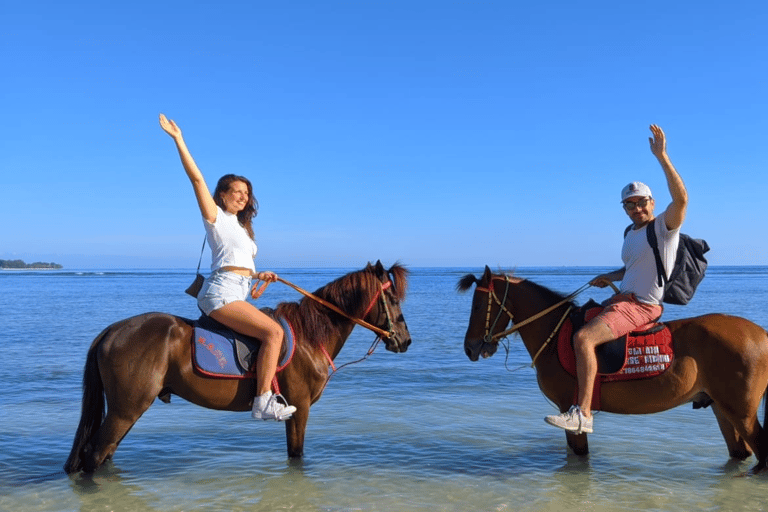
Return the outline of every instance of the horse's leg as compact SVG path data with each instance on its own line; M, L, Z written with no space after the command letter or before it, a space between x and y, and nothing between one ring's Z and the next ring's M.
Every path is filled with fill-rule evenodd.
M116 414L108 413L104 422L98 430L96 434L85 450L84 470L87 472L93 472L105 461L112 458L120 442L139 418L118 418Z
M309 415L309 406L292 401L292 405L298 407L290 419L286 421L286 432L287 450L289 458L299 458L303 456L304 439Z
M712 408L725 441L729 452L730 457L741 460L745 460L752 455L752 451L743 438L739 435L734 427L721 411L717 404L712 404Z
M138 367L139 361L134 359L131 363L140 369L135 372L126 372L133 365L126 365L124 361L108 360L104 359L99 362L107 405L107 413L104 421L95 434L86 449L85 471L90 472L94 471L106 460L112 457L121 441L146 410L150 407L162 389L162 382L154 376L162 375L166 372L158 373L156 368Z
M142 415L152 404L157 394L144 393L143 397L138 400L130 400L118 399L107 392L108 411L104 421L94 436L90 444L86 449L85 472L95 471L106 459L111 459L117 449L119 444Z
M757 407L750 407L745 403L740 404L741 406L715 401L714 406L719 406L720 413L731 425L741 440L743 440L754 453L758 460L758 469L764 468L768 454L768 444L766 440L767 435L765 430L760 426L757 416Z
M303 456L304 439L308 420L311 402L308 391L304 389L300 391L296 389L300 383L292 381L290 389L286 390L285 396L291 405L295 406L297 410L293 414L291 418L285 422L286 433L287 449L289 458L299 458Z
M589 452L588 442L588 438L587 434L580 434L578 435L571 432L566 432L566 436L567 444L576 455L581 456L587 455Z

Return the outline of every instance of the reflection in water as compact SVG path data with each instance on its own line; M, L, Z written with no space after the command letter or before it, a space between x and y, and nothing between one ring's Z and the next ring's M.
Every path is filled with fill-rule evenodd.
M70 475L71 488L73 492L79 499L81 503L79 510L86 512L101 510L107 510L116 512L141 511L152 512L163 508L154 508L151 504L153 498L152 493L138 485L127 484L120 475L120 471L111 461L107 461L102 467L91 475L80 474Z

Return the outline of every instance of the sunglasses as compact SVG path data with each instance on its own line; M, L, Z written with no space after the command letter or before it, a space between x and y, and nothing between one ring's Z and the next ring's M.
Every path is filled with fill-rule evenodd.
M645 208L648 204L650 200L649 198L643 198L636 201L623 201L623 208L628 211L634 210L637 207L641 208Z

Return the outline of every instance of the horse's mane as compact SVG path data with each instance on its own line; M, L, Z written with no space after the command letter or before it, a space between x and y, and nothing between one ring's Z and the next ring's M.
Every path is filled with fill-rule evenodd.
M539 291L546 301L554 303L560 302L565 299L567 295L550 289L550 288L526 279L524 282L526 285L531 287Z
M520 285L529 287L537 292L542 296L545 301L555 303L559 302L565 299L567 295L554 291L547 287L527 279L521 279ZM467 274L461 278L457 284L456 289L461 292L465 292L471 288L473 284L479 284L480 280L474 274ZM496 273L494 277L513 277L513 273Z
M298 302L284 302L277 306L276 313L285 317L291 324L297 337L303 338L313 345L325 344L339 329L339 324L347 322L346 318L330 310L313 299L306 297ZM376 267L369 263L364 269L349 273L331 282L315 291L315 295L336 306L350 315L359 317L379 290L380 282L376 275ZM404 299L407 288L408 269L396 262L388 271L392 279L394 288L393 292L399 301Z

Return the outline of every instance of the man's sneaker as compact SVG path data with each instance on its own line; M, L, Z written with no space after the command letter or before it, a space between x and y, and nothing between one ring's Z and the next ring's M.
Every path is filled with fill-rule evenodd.
M255 419L282 421L289 419L296 410L295 406L284 405L277 400L278 395L274 395L271 391L260 396L255 397L252 410L252 417Z
M565 430L579 434L593 432L593 418L584 415L579 406L575 405L570 408L568 412L555 415L546 416L545 421L549 424Z

